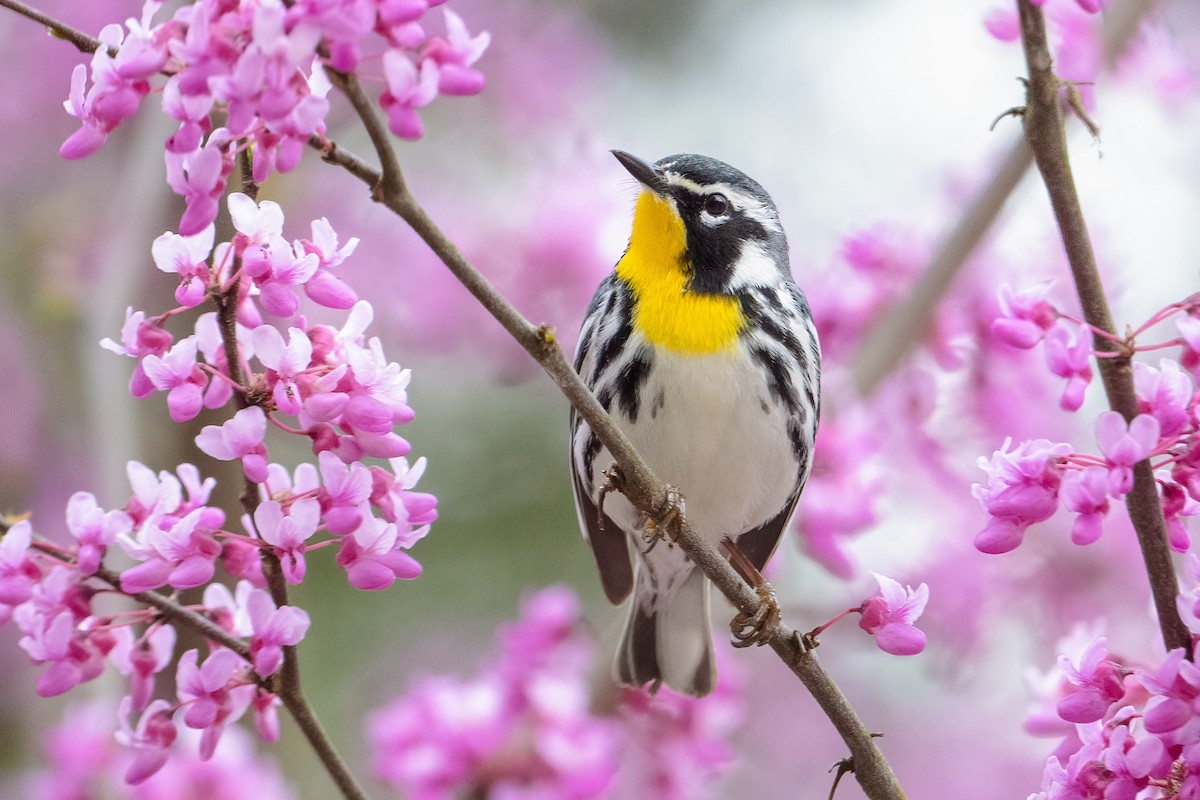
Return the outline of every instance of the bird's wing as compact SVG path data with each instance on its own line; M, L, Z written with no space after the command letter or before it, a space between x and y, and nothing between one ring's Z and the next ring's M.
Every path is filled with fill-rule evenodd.
M740 535L736 541L738 547L760 573L780 542L784 531L794 512L800 493L799 488L777 515L762 525ZM752 576L743 576L749 581Z
M626 533L605 513L599 512L572 459L571 468L576 506L581 528L592 549L606 596L612 604L619 604L627 598L633 589L633 571Z
M614 605L623 602L633 589L633 567L626 534L608 515L599 513L593 493L592 476L581 471L591 472L592 457L599 447L592 432L572 408L570 414L571 447L570 464L575 502L581 531L592 548L606 596ZM588 385L594 385L595 377L592 373L593 346L601 318L609 310L603 301L609 293L617 290L615 272L601 284L586 312L574 361L574 367Z

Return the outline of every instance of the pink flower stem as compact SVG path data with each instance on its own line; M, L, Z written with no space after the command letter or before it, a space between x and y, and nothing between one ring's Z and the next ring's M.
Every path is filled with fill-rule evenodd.
M1130 422L1139 412L1133 377L1131 355L1118 339L1069 164L1069 157L1062 112L1061 81L1054 73L1042 10L1028 0L1018 0L1022 42L1029 76L1023 120L1026 138L1047 189L1086 321L1096 331L1095 350L1121 353L1121 357L1098 358L1097 364L1110 406ZM1134 466L1134 485L1126 497L1126 505L1139 541L1157 611L1162 636L1166 649L1182 648L1191 656L1192 638L1174 603L1179 591L1167 538L1165 521L1150 461L1146 458Z
M290 434L306 436L308 435L306 431L290 427L287 425L281 422L272 414L268 414L267 419L274 425L281 430Z
M1178 338L1172 340L1152 345L1138 346L1134 349L1138 352L1148 352L1156 350L1171 348L1180 346L1184 343L1182 338Z
M235 391L243 393L247 391L246 387L234 381L222 371L208 364L200 364L201 369L216 378L230 384Z
M1109 340L1118 344L1123 344L1127 341L1119 337L1113 333L1093 325L1085 321L1068 314L1060 312L1058 317L1080 325L1091 330L1093 334Z
M1137 336L1154 326L1167 319L1182 310L1181 304L1171 304L1157 312L1148 319L1138 328L1133 333L1133 337Z
M833 625L853 613L862 613L863 606L852 608L844 611L822 625L815 628L808 633L809 637L814 639Z

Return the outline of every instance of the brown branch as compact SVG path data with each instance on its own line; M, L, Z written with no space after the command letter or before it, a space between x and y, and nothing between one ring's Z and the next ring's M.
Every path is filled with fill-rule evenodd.
M634 506L659 522L673 511L666 485L655 475L578 376L559 345L553 328L534 325L510 304L480 272L468 262L407 189L384 122L353 75L331 75L335 84L345 93L366 126L384 169L372 169L364 160L326 141L312 142L327 161L340 165L371 187L372 197L408 223L468 290L535 360L539 363L615 459L624 477L622 491ZM780 621L767 642L808 689L844 739L852 755L855 773L866 795L873 800L898 800L904 796L894 773L856 713L795 630ZM725 558L680 516L674 540L738 611L751 616L760 607L760 598L733 569Z
M89 54L94 52L102 45L99 40L48 15L17 0L0 0L0 7L6 7L20 15L39 23L45 26L50 34L73 44L80 52ZM117 52L117 48L109 47L109 53L115 56Z
M1032 155L1023 136L1010 145L990 177L969 204L907 296L887 309L864 335L856 350L851 367L854 384L860 396L869 398L884 380L904 362L930 328L936 310L959 272L991 228L1032 162ZM1111 68L1135 35L1141 22L1159 3L1154 0L1128 0L1105 12L1106 33L1102 48L1105 68Z
M1025 134L1046 187L1087 323L1111 334L1116 333L1071 171L1062 112L1061 81L1054 73L1042 12L1027 0L1019 0L1021 34L1029 76L1026 107L1023 117ZM1175 607L1178 587L1169 549L1164 518L1155 481L1148 459L1135 465L1133 488L1126 497L1126 504L1141 547L1166 649L1183 648L1191 654L1191 635ZM1095 350L1118 355L1096 359L1110 407L1123 415L1127 422L1138 414L1131 357L1105 336L1093 336Z

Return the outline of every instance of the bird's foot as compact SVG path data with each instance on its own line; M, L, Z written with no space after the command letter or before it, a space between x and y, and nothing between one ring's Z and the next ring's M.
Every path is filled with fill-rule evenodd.
M596 501L598 530L603 530L605 525L604 501L611 492L624 492L625 484L625 479L618 465L614 461L603 473L605 481L598 489Z
M764 581L754 587L760 601L758 608L751 614L739 612L733 619L730 624L734 647L742 648L765 645L769 641L781 618L780 607L773 587Z
M648 553L656 546L659 541L667 541L668 546L672 546L678 534L680 524L684 518L685 510L685 499L677 487L668 485L666 489L666 497L663 512L656 518L650 517L646 522L642 537L647 546L644 553Z

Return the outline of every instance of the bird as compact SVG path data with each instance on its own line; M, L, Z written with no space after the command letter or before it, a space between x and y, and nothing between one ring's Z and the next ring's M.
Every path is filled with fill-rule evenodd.
M628 245L612 272L601 282L584 314L573 367L657 476L671 486L692 529L712 545L731 538L745 559L730 559L736 568L749 562L757 579L785 530L810 473L820 411L821 352L808 300L791 275L788 245L774 201L757 181L721 160L697 154L674 154L651 163L618 149L612 154L639 184ZM614 489L612 457L584 419L571 410L570 467L580 529L591 547L606 597L616 606L632 596L613 667L613 678L619 686L657 690L663 685L688 696L708 695L717 685L707 578L676 545L661 543L651 522Z

